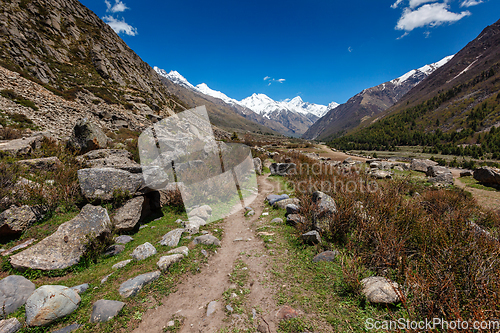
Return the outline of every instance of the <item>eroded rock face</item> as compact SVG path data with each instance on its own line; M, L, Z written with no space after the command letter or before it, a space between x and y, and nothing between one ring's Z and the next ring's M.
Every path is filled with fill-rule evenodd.
M45 285L35 290L26 303L26 321L29 326L42 326L47 325L60 318L62 318L68 315L77 309L80 303L81 299L77 291L64 286L56 285Z
M18 269L24 269L29 268L33 269L48 270L63 269L78 263L81 257L86 252L85 244L89 238L94 239L98 238L110 232L111 223L106 209L99 206L95 206L88 204L82 208L80 214L71 220L60 225L56 232L33 246L21 252L10 257L10 261L13 266Z
M500 169L488 167L482 167L477 169L476 169L473 174L474 179L482 183L489 184L500 185Z
M26 303L26 301L36 288L33 283L22 276L16 275L12 275L0 280L0 315L5 316L16 311L20 307Z
M67 144L69 148L73 149L81 153L85 153L89 151L97 149L106 148L109 140L100 127L96 124L90 121L86 118L81 118L83 119L78 120L73 129L73 132Z

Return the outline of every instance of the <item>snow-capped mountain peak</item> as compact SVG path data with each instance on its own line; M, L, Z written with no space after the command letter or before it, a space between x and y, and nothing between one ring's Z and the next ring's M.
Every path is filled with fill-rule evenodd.
M220 99L227 103L232 105L234 104L238 104L238 101L235 100L229 97L223 93L222 92L211 89L207 84L203 83L201 83L195 87L195 91L196 90L206 95Z
M178 72L173 70L168 73L166 71L155 66L154 69L159 75L166 78L174 83L178 84L187 88L195 90L195 87L186 79Z
M417 69L412 70L406 73L400 77L393 80L391 82L396 85L400 85L406 81L413 76L419 73L423 73L426 76L430 75L433 72L440 67L444 65L453 58L454 55L450 55L452 56L448 56L437 62L432 64L425 65Z

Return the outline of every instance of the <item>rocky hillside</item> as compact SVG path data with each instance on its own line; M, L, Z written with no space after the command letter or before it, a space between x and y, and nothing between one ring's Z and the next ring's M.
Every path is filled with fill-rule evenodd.
M364 90L351 98L345 103L337 107L332 109L323 117L312 125L302 137L308 139L325 139L342 135L356 127L362 123L370 123L377 119L379 115L393 105L399 100L409 91L437 69L447 63L453 56L449 56L440 61L411 71L398 78Z

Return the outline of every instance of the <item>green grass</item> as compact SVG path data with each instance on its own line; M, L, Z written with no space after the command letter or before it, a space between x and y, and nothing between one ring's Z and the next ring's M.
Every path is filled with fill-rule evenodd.
M465 184L469 187L478 189L483 190L489 191L498 192L499 190L493 187L487 186L481 183L476 180L471 176L467 176L469 177L462 177L461 176L460 181Z

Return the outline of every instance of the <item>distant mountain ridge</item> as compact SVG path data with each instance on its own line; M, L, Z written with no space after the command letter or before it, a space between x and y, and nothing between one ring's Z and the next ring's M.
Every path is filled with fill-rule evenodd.
M317 121L304 133L303 138L308 139L319 139L323 140L339 136L355 128L362 123L370 123L377 119L383 112L396 103L407 93L440 67L444 65L454 57L448 56L435 63L423 66L417 69L412 70L397 78L371 88L366 89L352 97L347 102L329 110L327 114Z
M218 99L238 110L239 113L257 122L283 134L291 136L301 136L314 122L320 118L330 109L336 107L339 103L332 102L327 106L304 102L301 97L298 96L290 100L276 101L264 94L254 94L240 101L229 97L225 94L219 91L213 90L204 83L199 84L195 86L176 71L169 72L154 66L155 71L161 76L176 84L200 94ZM249 111L253 112L256 115L250 115Z

